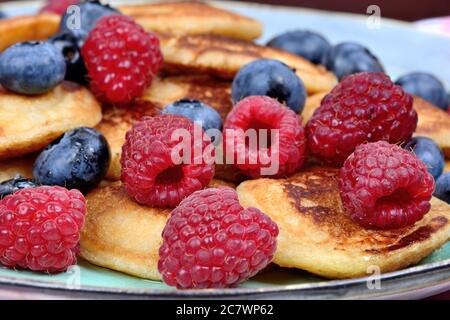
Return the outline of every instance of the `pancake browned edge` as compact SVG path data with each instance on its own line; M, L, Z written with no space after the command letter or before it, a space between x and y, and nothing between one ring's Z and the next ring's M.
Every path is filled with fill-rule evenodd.
M58 31L60 21L60 17L57 15L48 13L32 16L26 16L10 18L0 20L0 52L12 45L18 42L33 40L42 40L46 39L54 34Z
M424 136L433 139L440 147L443 151L446 157L450 159L450 114L447 112L441 109L418 97L414 97L414 108L418 115L418 124L415 132L415 136ZM322 99L328 93L318 93L307 98L306 104L302 114L305 123L311 118L314 112L320 105Z
M152 116L158 114L163 107L180 99L184 98L197 99L215 108L224 120L232 107L231 96L231 84L227 81L199 75L200 76L181 76L169 77L161 79L155 79L152 84L146 91L143 96L134 105L127 108L105 107L103 113L103 119L97 127L105 136L110 146L112 158L110 168L107 174L108 179L115 180L120 179L120 162L121 148L125 141L125 134L131 127L134 122L140 119L144 116ZM228 166L220 165L216 165L216 178L234 182L240 182L243 178L239 171Z
M0 87L0 160L8 159L40 150L67 131L81 126L94 127L99 123L102 117L101 107L90 91L82 86L69 82L65 82L48 93L37 96L27 96L15 94Z
M10 159L4 161L0 161L0 182L15 178L17 175L21 175L22 177L29 178L33 177L32 173L33 165L37 154L33 154L21 157Z
M258 45L253 43L220 36L203 35L171 36L166 35L160 37L161 43L161 47L165 61L164 67L166 72L188 72L207 73L227 79L232 79L239 70L245 65L252 61L259 59L275 59L283 62L295 70L297 74L303 81L309 94L320 92L329 91L337 84L337 80L334 74L328 71L322 66L315 65L301 57L278 49Z
M87 195L87 213L80 241L81 257L96 265L108 268L146 279L155 280L161 280L161 276L158 271L157 264L159 259L158 250L162 243L161 235L171 211L170 209L153 208L140 205L131 198L127 196L120 183L118 182L98 187ZM213 180L210 187L236 187L233 185L217 180Z
M244 40L253 40L258 38L262 35L263 27L261 23L253 19L222 9L200 2L185 1L185 2L152 3L148 4L120 6L119 9L122 13L126 14L134 18L136 22L143 26L145 30L154 32L178 35L195 34L202 34L221 35Z
M366 276L377 266L381 272L388 272L404 268L418 262L448 241L450 236L450 206L434 197L431 201L432 207L430 212L420 221L413 226L396 230L382 231L366 229L354 222L343 210L338 189L338 169L314 167L285 180L262 179L244 182L236 189L243 207L255 207L266 213L278 224L280 231L277 250L273 262L281 266L302 269L327 278L350 278Z
M120 11L131 16L148 31L167 34L185 35L190 34L208 34L223 35L240 39L251 40L258 38L262 33L262 24L257 21L226 10L221 9L199 2L183 2L173 3L156 3L140 5L130 5L118 7ZM58 32L60 24L60 16L52 13L43 13L38 15L7 18L0 20L0 52L18 42L34 40L44 40Z

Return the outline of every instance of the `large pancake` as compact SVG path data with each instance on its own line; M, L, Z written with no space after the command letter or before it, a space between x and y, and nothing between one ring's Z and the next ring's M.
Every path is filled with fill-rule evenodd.
M418 123L415 136L424 136L433 139L440 147L443 151L446 157L450 159L450 114L422 99L418 97L414 97L414 108L418 115ZM314 112L320 105L321 100L327 93L318 93L307 98L304 110L302 114L305 123L310 119Z
M255 20L199 2L183 2L179 3L158 3L139 5L130 5L118 7L120 11L131 16L147 30L159 33L180 35L197 34L206 34L223 35L240 39L251 40L259 37L262 33L262 24ZM1 51L18 42L34 40L43 40L49 38L59 30L60 16L52 13L45 13L40 15L7 18L0 20L0 51Z
M81 126L94 127L100 122L102 116L101 107L89 90L79 85L69 82L64 82L49 93L38 96L25 96L12 93L0 87L0 160L6 159L38 151L46 146L53 140L67 131Z
M143 278L154 280L162 280L157 268L159 258L158 251L162 243L162 232L171 211L170 209L153 208L140 205L126 195L119 181L112 184L98 187L87 195L87 214L80 241L81 257L94 264ZM230 186L234 186L214 179L210 187Z
M46 39L54 34L58 31L60 19L58 15L47 13L38 15L9 18L0 20L0 51L1 51L18 42L33 40L42 40Z
M153 3L138 5L119 6L119 10L123 13L129 15L135 19L137 23L141 24L145 30L160 33L168 33L176 35L197 34L203 34L222 35L234 38L246 40L252 40L261 36L263 29L262 24L255 20L235 13L199 2L180 2L178 3L171 2L167 3Z
M189 36L160 36L161 46L165 61L165 67L166 71L208 73L228 79L232 79L240 68L252 61L263 58L280 60L292 68L296 70L297 75L303 80L308 93L313 93L326 91L330 91L337 83L336 76L321 66L314 65L302 57L274 48L262 46L249 42L220 36L202 35L191 35Z
M431 211L420 221L413 226L391 231L381 231L365 229L351 220L343 210L338 189L337 176L338 170L316 167L304 171L286 180L261 179L244 182L236 188L243 207L256 207L270 216L279 226L278 248L273 262L283 267L299 268L329 278L349 278L367 276L371 266L378 266L381 272L388 272L404 268L416 263L449 240L450 236L450 206L433 197Z
M146 115L152 116L158 114L163 107L180 99L185 98L197 99L215 108L224 119L232 107L230 92L230 82L212 78L208 76L179 76L177 77L169 77L162 79L155 79L150 87L134 106L126 108L108 107L104 108L104 112L103 119L97 127L105 136L109 143L112 157L110 168L107 174L108 179L115 180L120 179L120 162L121 148L125 141L125 135L135 121ZM238 176L237 170L227 167L221 166L217 166L216 177L222 179L229 181L239 181L235 178Z

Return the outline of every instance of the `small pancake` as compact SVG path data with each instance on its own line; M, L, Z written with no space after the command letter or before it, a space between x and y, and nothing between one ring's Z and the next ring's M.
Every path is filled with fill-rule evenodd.
M337 84L336 76L321 66L317 66L299 56L274 48L262 46L249 42L220 36L202 35L192 35L190 36L160 36L161 46L165 61L165 67L166 72L186 72L207 73L229 79L233 78L240 68L252 61L263 58L280 60L295 70L297 74L303 81L307 90L310 94L318 92L329 91Z
M176 77L169 77L162 79L155 79L150 87L135 105L127 108L108 107L104 108L103 120L97 127L105 136L109 143L112 157L110 168L107 174L107 178L113 180L120 180L120 162L121 148L125 141L125 134L131 127L133 123L141 118L145 115L152 116L158 114L163 107L180 99L185 98L197 99L215 108L224 119L232 107L231 97L230 96L231 87L230 82L212 78L208 76L180 76ZM238 173L233 169L223 170L217 166L217 173L216 177L228 181L237 182L234 175Z
M262 24L255 20L241 15L200 2L171 2L167 3L152 3L148 4L120 6L119 11L132 17L148 31L178 35L197 34L203 34L222 35L234 38L246 40L252 40L258 38L262 35L263 28Z
M418 116L418 124L414 136L423 136L431 138L438 144L445 154L446 158L450 158L450 114L447 112L437 107L418 97L414 97L414 108L417 112ZM315 110L320 106L320 102L327 93L322 92L308 97L302 115L305 123L311 118Z
M18 174L26 178L32 178L32 172L33 166L36 156L35 154L24 157L22 157L6 160L0 162L0 182L1 182L15 178Z
M388 272L404 268L418 262L448 241L450 237L450 206L433 197L431 211L420 221L413 226L395 230L381 231L366 229L351 220L349 216L344 212L338 190L337 169L316 167L308 169L288 179L282 180L263 179L247 181L238 186L237 190L241 204L245 207L256 207L270 216L279 226L278 248L274 258L274 263L286 267L302 269L327 278L350 278L367 276L369 266L378 266L382 272Z
M450 161L448 160L446 160L445 163L444 169L444 173L450 172Z
M59 28L60 18L58 15L48 13L32 16L27 16L8 18L0 20L0 52L18 42L34 40L43 40L48 38L57 32Z
M161 235L171 211L170 209L153 208L140 205L128 196L121 186L120 181L109 185L99 187L87 195L87 214L80 241L81 257L96 265L108 268L146 279L155 280L162 280L157 268L159 258L158 251L162 243ZM233 186L216 180L212 182L212 187Z
M38 96L23 96L8 91L0 87L0 160L11 158L31 153L42 149L55 139L67 131L81 126L94 127L100 122L102 116L101 107L88 89L71 82L64 82L49 93Z

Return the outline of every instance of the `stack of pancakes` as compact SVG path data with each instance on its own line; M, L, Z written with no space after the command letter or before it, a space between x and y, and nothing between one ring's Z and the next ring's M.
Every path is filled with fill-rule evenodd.
M303 115L304 122L309 118L322 99L337 83L336 77L322 67L314 65L302 58L280 50L257 45L253 43L262 33L262 25L255 20L198 2L181 2L119 7L122 12L131 16L147 30L159 34L165 63L160 74L141 98L130 107L101 106L86 88L70 83L64 83L50 93L37 97L18 96L0 89L0 180L11 178L18 174L30 177L35 153L66 131L81 126L95 127L104 134L111 148L112 159L106 180L87 196L88 212L81 240L81 256L92 263L148 279L161 280L157 269L158 249L162 241L161 233L171 211L139 205L125 194L120 183L120 156L126 133L135 121L146 115L155 115L166 105L182 98L198 99L214 107L224 119L232 107L231 96L231 81L240 68L252 60L263 58L278 59L292 67L303 81L309 96ZM416 263L446 242L450 235L450 206L436 199L432 200L432 211L414 226L393 231L366 230L351 221L343 211L336 183L336 169L321 167L310 167L285 180L261 179L243 182L237 188L242 205L257 207L273 218L280 228L278 248L274 262L283 267L299 268L330 278L344 278L365 276L370 266L375 265L382 271L392 271ZM44 14L39 16L14 18L0 21L0 51L19 41L45 39L57 32L60 17L50 14ZM420 99L415 99L415 107L419 115L418 135L429 136L439 143L446 155L450 156L450 115ZM236 186L245 179L240 172L229 166L217 165L213 186Z

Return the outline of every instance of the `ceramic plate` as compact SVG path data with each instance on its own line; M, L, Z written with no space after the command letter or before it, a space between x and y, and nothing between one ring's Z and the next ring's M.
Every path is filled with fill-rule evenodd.
M329 281L298 270L290 270L273 267L235 289L178 291L159 282L143 280L92 265L82 260L67 273L55 275L44 275L31 272L0 269L0 296L26 297L107 298L237 298L265 298L276 299L297 298L301 299L316 298L421 298L450 290L450 242L444 247L436 251L416 266L395 272L382 274L379 284L370 277L350 280ZM394 78L404 73L417 70L430 72L441 78L450 89L450 66L447 61L450 56L450 38L418 31L411 24L382 18L374 22L373 17L343 14L312 10L247 4L232 1L214 3L218 5L258 19L265 24L265 34L259 42L263 43L275 35L295 28L306 28L323 33L331 42L335 43L346 40L356 41L369 47L385 65L388 73ZM31 14L39 8L40 2L21 2L19 3L7 3L0 6L8 15ZM115 5L121 1L110 1ZM141 1L125 1L128 3Z

